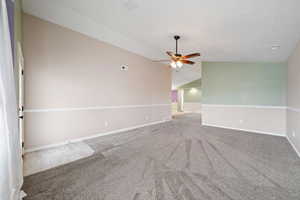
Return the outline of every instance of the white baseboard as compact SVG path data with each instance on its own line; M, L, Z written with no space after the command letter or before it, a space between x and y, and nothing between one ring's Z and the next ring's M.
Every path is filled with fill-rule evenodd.
M298 156L300 159L300 153L296 147L293 143L291 139L290 139L288 135L286 137L288 141Z
M144 127L157 124L164 123L172 120L170 119L164 119L166 120L157 121L145 124L129 127L127 128L119 129L103 133L100 133L89 136L66 141L58 143L47 145L42 146L33 148L25 149L25 153L28 153L41 150L57 147L71 143L81 142L82 141L99 137L104 136L110 135L122 132L129 131L135 129Z
M25 153L28 153L41 150L46 149L52 148L72 143L78 142L103 136L110 135L122 132L144 127L157 124L166 122L171 121L171 119L167 119L167 120L158 121L140 125L121 129L116 130L104 133L101 133L89 136L76 139L59 143L48 145L27 149L26 148ZM229 129L233 130L244 131L259 134L271 135L274 136L285 137L288 141L300 159L300 153L290 139L289 136L283 135L267 132L254 130L246 129L241 129L232 127L222 126L211 124L201 124L204 126L209 126L213 127Z
M275 136L284 137L286 138L300 159L300 153L299 151L293 143L291 139L290 139L288 135L283 135L267 132L254 130L246 129L242 129L230 127L216 125L210 124L203 124L203 126L208 126L220 128L229 129L233 130L244 131L257 134L262 134Z
M255 130L247 129L243 129L232 127L223 126L211 124L201 124L204 126L210 126L220 128L235 130L249 132L259 134L271 135L273 136L286 137L286 135L282 134L268 132Z

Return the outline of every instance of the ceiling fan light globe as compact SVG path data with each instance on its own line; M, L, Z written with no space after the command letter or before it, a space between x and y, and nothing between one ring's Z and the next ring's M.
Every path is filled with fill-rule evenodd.
M180 61L177 61L176 63L177 67L181 68L183 65L184 64Z
M177 68L177 66L175 62L173 60L170 64L172 68L175 68L173 69Z

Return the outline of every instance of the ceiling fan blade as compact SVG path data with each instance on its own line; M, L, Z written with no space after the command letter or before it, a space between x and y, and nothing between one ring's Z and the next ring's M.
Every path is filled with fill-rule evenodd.
M166 53L171 57L175 57L175 56L172 52L168 51Z
M165 52L171 57L171 60L175 62L178 61L178 57L176 55L169 51Z
M190 64L191 65L195 64L195 62L187 60L179 60L183 63L186 64Z
M194 54L185 55L187 56L182 56L183 60L184 59L200 56L202 54L198 53L192 53Z

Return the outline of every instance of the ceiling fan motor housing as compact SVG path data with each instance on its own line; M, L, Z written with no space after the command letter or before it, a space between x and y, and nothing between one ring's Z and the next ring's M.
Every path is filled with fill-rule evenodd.
M200 56L200 53L195 53L184 56L178 53L178 41L180 38L180 36L176 35L175 34L174 38L176 41L176 52L174 55L172 52L168 51L166 52L171 58L171 65L173 68L177 68L177 67L181 68L183 64L188 64L193 65L195 62L187 60L185 59L194 57L199 56Z
M174 37L175 41L176 40L180 39L180 36L176 35Z

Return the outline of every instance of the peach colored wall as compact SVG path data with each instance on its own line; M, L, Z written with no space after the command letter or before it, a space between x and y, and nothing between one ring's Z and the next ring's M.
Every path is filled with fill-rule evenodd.
M143 57L94 39L73 31L26 14L23 15L23 23L24 52L25 62L25 145L27 149L40 147L105 132L163 120L170 118L171 112L170 100L171 82L171 72L168 66L155 63ZM128 71L120 71L123 64L129 67ZM131 107L114 107L126 105ZM143 107L133 105L148 105ZM109 108L106 106L115 106ZM81 108L76 110L72 108Z

